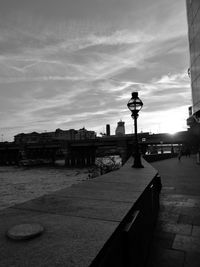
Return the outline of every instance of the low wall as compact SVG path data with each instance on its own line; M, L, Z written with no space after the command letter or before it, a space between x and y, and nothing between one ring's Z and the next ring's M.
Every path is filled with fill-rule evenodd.
M124 267L145 266L146 261L152 236L158 213L159 207L159 196L161 188L161 182L160 177L157 173L150 183L145 189L141 195L134 204L128 213L123 219L115 231L109 239L93 261L90 267L103 267L107 266Z

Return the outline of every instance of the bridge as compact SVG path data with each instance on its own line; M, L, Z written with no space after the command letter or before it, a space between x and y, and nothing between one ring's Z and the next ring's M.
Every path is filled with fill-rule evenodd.
M127 160L134 150L134 134L129 134L124 136L115 136L97 137L96 139L78 140L52 140L51 142L27 143L22 143L18 144L14 142L6 142L0 143L0 165L11 165L18 164L21 162L31 161L37 163L54 163L56 159L65 159L65 165L69 167L72 166L89 166L94 164L96 156L97 157L112 155L120 155L123 163ZM149 149L153 152L159 149L167 148L172 150L176 146L192 147L194 138L188 131L175 133L174 135L165 133L161 134L138 133L139 142L142 154L145 154Z

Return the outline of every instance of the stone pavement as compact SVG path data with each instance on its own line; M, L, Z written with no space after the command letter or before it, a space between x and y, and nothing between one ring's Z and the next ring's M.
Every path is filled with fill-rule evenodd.
M196 164L196 156L191 156L190 158L182 157L180 163L177 158L151 163L158 170L161 177L163 187L161 193L161 204L159 216L153 239L149 260L147 266L150 267L200 267L200 165Z

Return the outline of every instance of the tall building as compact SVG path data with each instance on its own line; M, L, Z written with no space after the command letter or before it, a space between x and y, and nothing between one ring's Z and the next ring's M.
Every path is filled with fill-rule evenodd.
M108 123L106 126L106 136L110 136L110 125Z
M115 135L120 136L121 135L125 135L125 127L124 124L126 123L120 120L118 123L115 133Z
M189 108L189 117L187 120L187 124L190 128L191 131L196 135L200 136L200 0L186 0L187 15L188 25L188 36L189 42L190 60L190 64L189 73L188 73L191 79L192 99L192 107Z

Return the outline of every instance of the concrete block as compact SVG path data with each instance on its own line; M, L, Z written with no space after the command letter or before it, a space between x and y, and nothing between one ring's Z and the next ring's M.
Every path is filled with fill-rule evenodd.
M84 266L89 266L89 265L116 227L117 223L96 220L65 216L53 214L20 210L10 210L8 215L6 218L2 216L0 218L0 266L17 266L24 267L31 266L29 267L44 266L67 266L71 267ZM45 231L42 235L35 239L21 242L17 242L9 239L5 236L6 230L17 223L27 223L31 221L33 223L40 223L44 226Z

